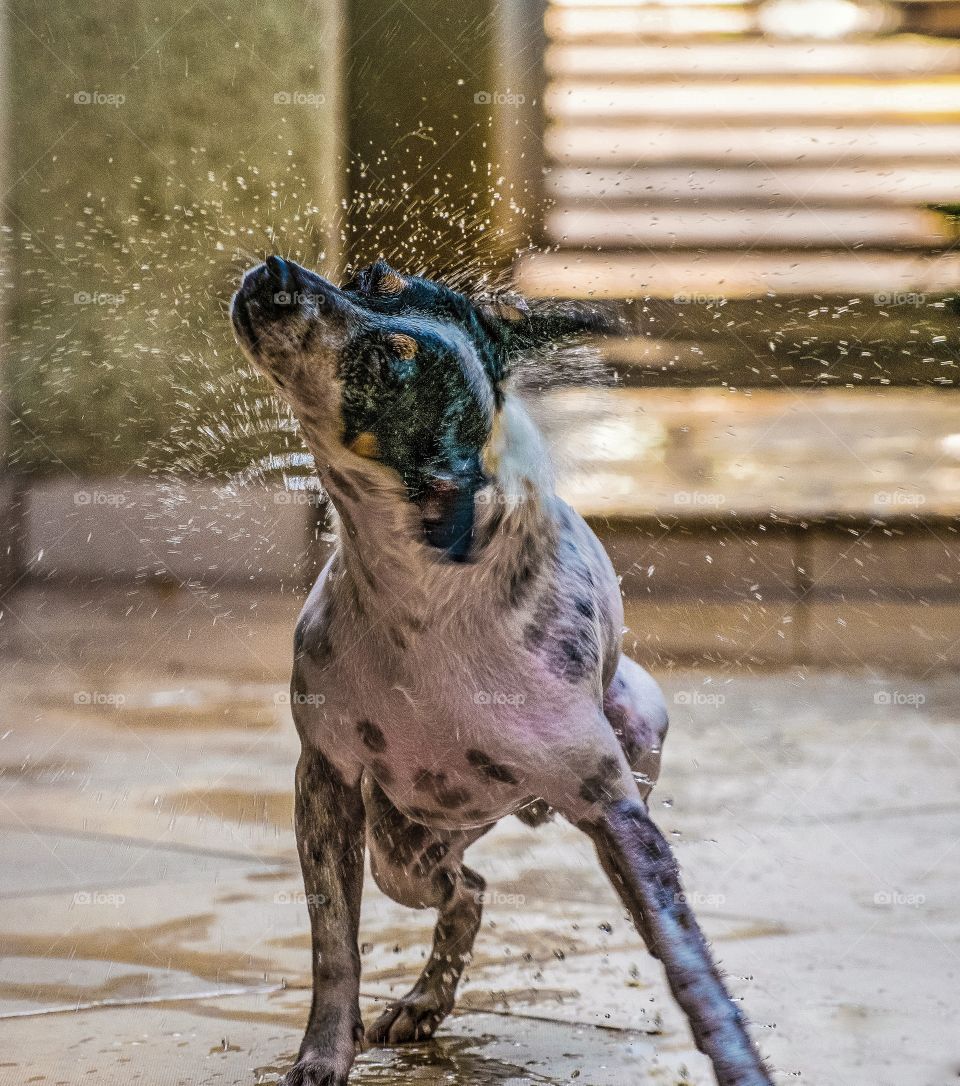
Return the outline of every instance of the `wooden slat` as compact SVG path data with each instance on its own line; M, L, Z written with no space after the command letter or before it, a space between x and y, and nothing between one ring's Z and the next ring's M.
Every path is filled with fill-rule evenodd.
M767 41L762 39L650 45L637 40L628 45L556 45L548 50L546 61L550 76L606 79L660 76L687 81L707 76L819 75L919 76L960 71L960 44L896 38L870 41L800 43Z
M691 84L637 83L604 85L563 80L553 80L546 97L549 114L557 118L609 120L626 117L703 120L706 111L717 126L729 119L766 117L787 119L810 118L820 122L828 116L854 120L866 117L889 118L960 117L960 79L942 77L925 80L843 81L788 80L783 82L768 80L716 81Z
M849 298L861 295L893 296L918 293L934 296L960 289L960 253L932 254L897 254L868 251L832 253L787 251L766 253L603 253L557 252L528 254L521 258L516 271L520 289L534 296L585 298L671 297L706 298L756 298L771 294L831 295Z
M819 166L770 168L761 163L751 167L656 168L625 170L565 169L553 171L546 181L549 194L561 203L599 200L607 203L732 202L739 204L843 203L865 205L872 203L919 205L960 200L960 158L952 165L925 164L915 165L893 162L864 166L838 166L825 171Z
M601 345L601 352L624 386L690 387L729 384L738 387L877 387L960 387L960 367L955 336L950 343L927 326L914 330L914 337L901 342L886 339L887 325L878 307L864 320L862 332L836 320L823 336L804 336L787 316L778 324L776 310L746 325L728 327L727 306L713 309L714 326L703 339L656 338L657 333L682 332L685 314L676 322L654 322L652 335L609 341ZM945 329L957 318L940 316Z
M644 386L734 383L760 389L776 384L925 385L959 386L960 322L951 299L960 291L960 252L949 251L957 237L951 221L928 205L960 202L960 43L901 35L807 43L761 36L757 3L725 7L673 0L552 0L548 17L547 193L555 202L545 224L555 251L524 255L517 270L521 289L532 295L648 300L634 306L637 334L601 347L624 381ZM598 465L585 489L620 501L632 485ZM622 441L637 430L619 420Z
M635 210L629 207L592 207L558 208L547 214L547 236L554 241L570 246L623 248L627 246L660 247L782 248L877 247L932 247L948 244L952 239L943 217L931 211L883 208L869 209L795 206L791 208L756 208L747 210L687 207L681 209L665 205Z
M955 453L956 410L952 399L934 390L903 390L875 397L858 390L754 391L743 393L715 389L679 390L645 388L584 393L581 389L552 393L551 414L556 420L561 462L578 464L579 470L562 478L561 493L584 513L609 516L704 515L864 516L920 511L927 515L960 515L960 460Z
M574 11L587 16L601 9L612 13L618 11L622 12L627 9L638 9L666 7L686 8L691 7L744 7L755 6L755 0L550 0L550 6L555 9Z
M675 7L662 6L614 8L606 7L586 10L550 8L546 18L548 35L555 41L629 41L638 36L653 38L743 34L755 28L755 15L750 11L733 6L679 5Z
M935 159L960 155L960 125L942 124L909 125L815 124L805 127L775 124L722 127L705 125L702 115L690 127L669 127L643 123L612 126L564 122L551 125L546 132L546 152L556 162L600 167L617 164L703 162L715 168L728 164L744 163L837 164L850 160L912 159Z

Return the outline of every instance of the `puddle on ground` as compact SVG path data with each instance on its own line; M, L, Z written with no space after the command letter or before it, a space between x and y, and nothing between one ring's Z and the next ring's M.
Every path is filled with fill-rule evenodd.
M168 795L154 806L170 812L174 817L185 814L194 814L207 817L218 817L224 821L245 825L253 824L275 826L293 830L293 799L291 790L278 792L258 793L237 789L218 789L212 790L198 789Z
M351 1076L351 1083L368 1083L383 1086L405 1083L435 1083L469 1084L473 1086L493 1086L497 1084L556 1083L561 1080L483 1053L483 1048L498 1041L493 1035L483 1035L475 1038L439 1037L426 1044L392 1048L371 1049L359 1056ZM296 1053L292 1051L288 1057L255 1069L256 1083L265 1086L278 1082L295 1061Z
M209 728L230 729L269 729L282 725L286 694L284 685L250 684L236 686L214 681L164 687L151 687L118 679L110 691L49 691L41 700L47 706L79 713L85 718L95 717L105 723L122 722L124 726L148 729L188 730Z
M159 966L165 971L191 975L198 980L197 986L248 984L252 975L260 980L275 968L272 958L255 956L251 950L242 955L227 951L215 952L188 948L187 942L208 942L210 929L217 919L213 914L200 914L152 926L134 927L119 926L83 932L30 934L0 931L0 939L5 959L34 957L63 962L65 971L76 958L145 968L151 972ZM86 1003L99 997L96 985L75 994ZM50 958L55 949L58 958Z
M0 781L19 782L44 785L55 785L68 783L87 776L86 768L79 762L63 760L26 759L15 763L0 763Z

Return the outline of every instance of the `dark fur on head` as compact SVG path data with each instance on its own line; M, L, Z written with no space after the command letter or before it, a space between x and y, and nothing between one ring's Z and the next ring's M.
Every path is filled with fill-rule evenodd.
M416 315L457 323L472 339L482 356L499 401L505 380L513 377L520 387L539 387L597 379L603 370L596 357L578 348L584 338L622 334L628 326L619 307L604 304L540 299L528 300L508 290L493 293L455 289L428 278L401 274L382 259L353 273L342 289L379 313Z
M484 451L503 403L507 379L534 356L544 357L578 338L614 331L618 324L612 312L576 303L532 303L510 294L476 298L424 277L403 275L381 260L355 273L341 289L290 261L273 256L246 275L233 303L233 319L238 336L255 363L273 380L300 420L312 451L323 444L322 463L336 446L391 467L402 480L410 499L421 507L425 539L459 561L469 553L476 493L485 484Z

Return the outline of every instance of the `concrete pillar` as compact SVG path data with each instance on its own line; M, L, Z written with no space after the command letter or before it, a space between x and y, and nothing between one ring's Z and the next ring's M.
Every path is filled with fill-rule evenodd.
M76 530L66 539L66 527L91 510L72 507L69 491L124 493L123 483L171 469L181 477L222 480L267 454L300 448L297 438L276 425L280 416L264 384L245 373L226 316L226 305L242 271L272 249L337 274L342 188L341 58L343 51L340 0L278 0L262 6L217 0L195 5L150 0L54 5L28 0L8 15L9 76L4 102L10 120L3 217L13 244L6 270L9 325L2 396L12 407L8 467L31 486L65 498L44 524L29 516L27 565L41 548L47 555L37 574L53 573L51 554L74 539L91 551L91 570L110 560ZM107 533L118 514L111 504L101 510ZM143 565L165 551L156 543L144 548ZM74 567L81 577L85 558L78 550ZM311 516L303 510L304 536Z
M541 0L477 0L469 4L452 4L447 0L410 0L393 8L379 0L348 0L348 60L345 70L345 105L350 154L351 211L348 217L347 258L355 264L385 255L402 269L447 274L510 263L516 249L540 240L541 227L542 95L545 3Z
M17 522L15 490L8 462L9 421L12 409L7 370L8 359L5 347L0 347L0 614L2 614L2 595L15 581L17 574L16 546ZM7 125L10 94L8 82L6 8L0 6L0 191L5 191L9 182L7 169L8 155ZM0 235L0 272L6 280L10 257L9 234L4 230ZM0 290L0 324L4 324L6 316L5 306L8 290L5 282ZM4 638L0 630L0 642Z

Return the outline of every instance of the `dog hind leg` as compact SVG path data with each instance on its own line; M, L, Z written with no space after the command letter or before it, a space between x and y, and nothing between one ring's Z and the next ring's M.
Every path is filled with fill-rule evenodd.
M659 776L663 743L666 737L668 722L666 706L658 684L641 666L627 656L621 656L614 676L603 696L603 710L632 771L642 798L647 799Z
M453 1007L457 985L468 962L481 921L484 879L461 862L464 849L486 830L444 835L412 820L397 810L376 783L365 779L364 788L372 869L376 883L387 895L402 904L416 908L437 908L438 914L431 953L421 975L410 991L394 1003L367 1029L366 1039L373 1044L401 1044L421 1041L432 1036Z
M681 886L677 864L667 842L641 803L630 798L606 804L597 820L580 824L596 845L601 862L653 954L662 961L671 990L687 1016L698 1048L712 1061L719 1086L771 1086L772 1079L752 1043L742 1015L728 993Z

